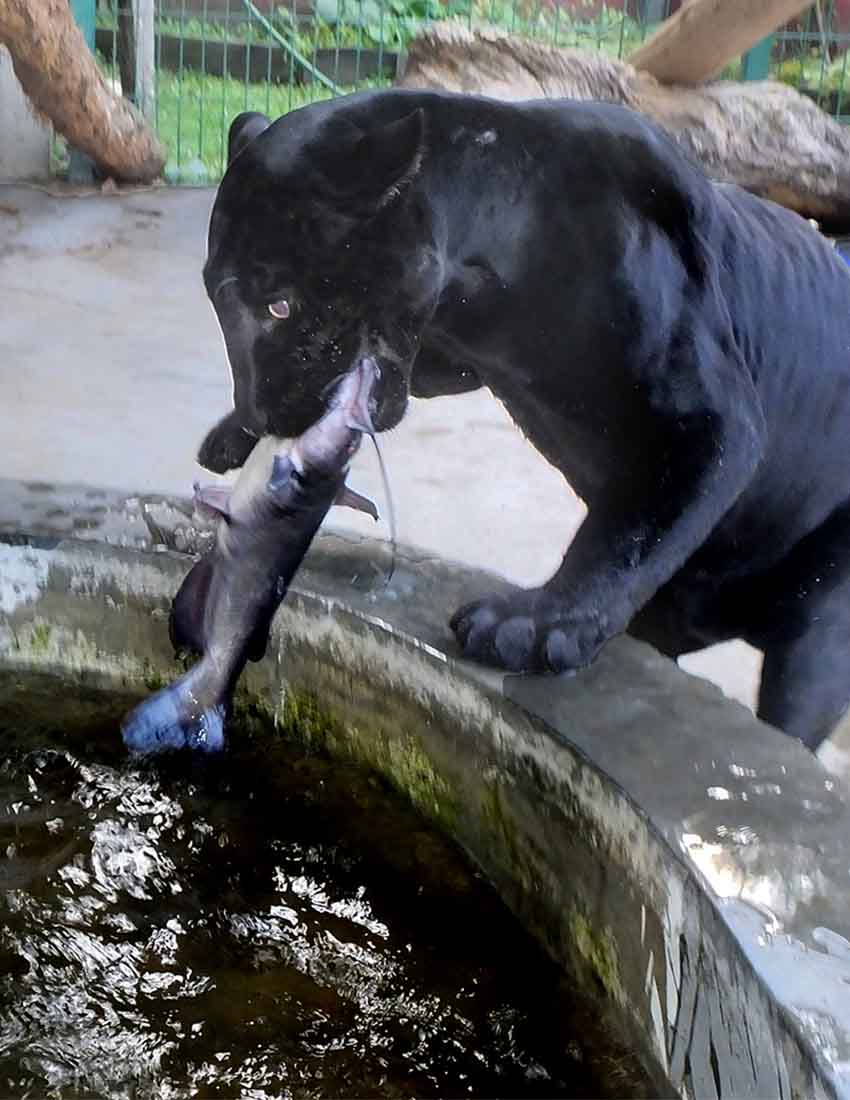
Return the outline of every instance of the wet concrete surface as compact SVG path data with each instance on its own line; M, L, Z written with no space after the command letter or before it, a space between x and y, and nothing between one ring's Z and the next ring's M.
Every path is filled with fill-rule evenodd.
M213 189L155 189L117 196L56 197L35 188L0 186L0 436L5 442L3 477L58 483L85 483L149 493L188 493L194 479L213 480L194 464L194 454L205 432L231 405L230 381L217 325L205 297L200 276ZM498 572L517 584L538 584L551 574L584 515L583 504L513 426L499 403L486 391L413 403L406 421L383 442L394 490L400 539L445 557ZM729 643L686 658L682 666L714 681L730 696L752 706L757 687L761 656L743 643ZM351 483L381 503L382 490L373 453L363 447ZM329 520L332 527L373 534L371 520L338 509ZM834 746L825 747L826 759L837 770L850 770L850 757Z

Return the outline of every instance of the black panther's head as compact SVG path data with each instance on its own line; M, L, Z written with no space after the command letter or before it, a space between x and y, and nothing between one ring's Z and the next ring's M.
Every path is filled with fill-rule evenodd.
M378 431L398 424L407 405L411 367L422 328L435 307L443 275L429 209L416 183L425 153L424 114L403 100L385 102L377 119L367 98L356 103L315 104L270 124L261 114L241 114L230 128L228 169L218 191L210 223L204 282L224 335L234 382L235 419L246 431L295 437L321 415L334 383L363 356L375 358L380 375L373 399L373 420Z

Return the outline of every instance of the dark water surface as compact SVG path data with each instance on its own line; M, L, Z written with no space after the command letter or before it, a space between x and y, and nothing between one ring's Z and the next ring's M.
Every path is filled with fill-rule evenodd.
M63 685L47 677L0 676L0 1096L204 1097L638 1097L649 1091L633 1057L602 1036L595 1014L582 1002L460 854L369 773L281 744L272 733L235 735L230 752L212 763L173 759L152 765L128 765L118 731L118 719L134 700Z

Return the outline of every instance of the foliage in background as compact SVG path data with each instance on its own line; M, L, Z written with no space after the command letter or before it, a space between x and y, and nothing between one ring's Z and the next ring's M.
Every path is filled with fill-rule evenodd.
M846 52L831 62L817 49L810 49L807 53L782 60L776 67L774 74L775 78L796 88L821 93L837 92L844 87L847 72L848 58Z
M390 53L403 50L418 30L429 21L451 19L470 25L487 24L558 45L599 49L614 57L622 56L644 39L647 28L620 11L591 3L567 11L544 0L313 0L312 13L297 11L293 0L290 6L278 6L269 17L274 29L304 57L315 60L319 50L378 50ZM318 83L302 84L295 68L284 65L285 77L278 76L259 83L193 70L184 65L175 73L160 65L157 74L157 130L170 152L167 178L184 182L216 181L223 172L227 129L233 116L241 110L260 110L274 117L332 93ZM191 42L245 44L285 55L280 44L246 9L240 0L231 0L226 12L190 13L182 0L164 0L157 8L156 35ZM118 78L114 56L117 37L116 0L100 0L97 16L98 27L116 32L109 60L101 56L102 66L113 79ZM388 82L374 78L357 82L357 89Z
M581 5L569 10L536 0L378 0L315 0L313 15L298 14L292 7L278 6L269 20L302 54L325 48L379 48L393 50L405 47L420 28L430 21L452 19L472 25L487 24L562 46L580 46L603 50L612 56L621 57L645 38L648 27L618 10L586 4L583 18ZM205 19L182 12L178 0L170 0L170 7L162 6L156 25L158 34L199 41L224 41L273 46L277 45L263 26L247 17L238 0L234 0L229 16L211 12ZM103 3L98 8L98 27L115 30L114 9Z
M218 180L225 169L227 131L234 115L247 110L260 111L274 118L318 100L328 98L332 93L317 83L303 86L266 82L259 83L212 76L188 71L178 74L161 71L157 77L156 92L157 98L155 126L170 155L165 177L172 182L204 184ZM99 53L98 59L104 72L118 90L117 67ZM54 153L61 162L63 156L60 145ZM370 82L361 82L359 87L368 87Z
M156 30L160 43L165 37L189 43L228 43L260 48L268 61L268 79L257 82L257 55L250 50L254 81L224 76L209 71L190 68L181 47L179 62L161 60L157 73L157 129L170 151L168 177L185 182L215 182L223 171L227 129L233 116L243 109L261 110L273 117L333 93L303 68L332 66L326 75L335 83L356 79L356 89L390 82L392 65L381 78L340 78L332 62L320 59L320 51L334 51L337 61L343 51L355 51L358 75L378 68L360 67L359 58L369 51L391 57L404 49L422 25L435 20L457 20L471 26L485 24L559 46L600 50L612 57L626 57L654 28L623 11L592 0L576 0L565 8L563 0L289 0L268 15L275 33L307 61L302 67L239 0L229 0L224 12L208 10L200 16L187 10L186 0L158 0ZM770 74L812 97L831 113L842 116L849 36L831 34L832 0L826 0L826 9L810 11L799 23L776 34ZM125 0L98 0L98 27L116 29L116 4ZM663 5L650 0L631 0L627 10L662 14ZM114 59L116 36L109 61L100 60L113 79L118 74ZM740 59L726 67L722 78L740 77ZM208 56L195 48L194 58ZM356 90L353 83L339 90Z

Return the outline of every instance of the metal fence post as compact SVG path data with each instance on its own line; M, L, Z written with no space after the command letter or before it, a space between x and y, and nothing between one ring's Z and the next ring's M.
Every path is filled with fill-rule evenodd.
M96 0L71 0L72 12L90 50L95 50ZM71 149L69 160L69 178L72 183L88 185L94 181L94 166L92 161L84 154L75 149Z
M133 13L134 19L136 60L135 69L135 101L145 118L152 123L154 119L156 98L155 91L155 0L133 0Z
M774 37L770 34L759 42L743 55L742 62L742 80L746 81L765 80L769 75L769 66Z

